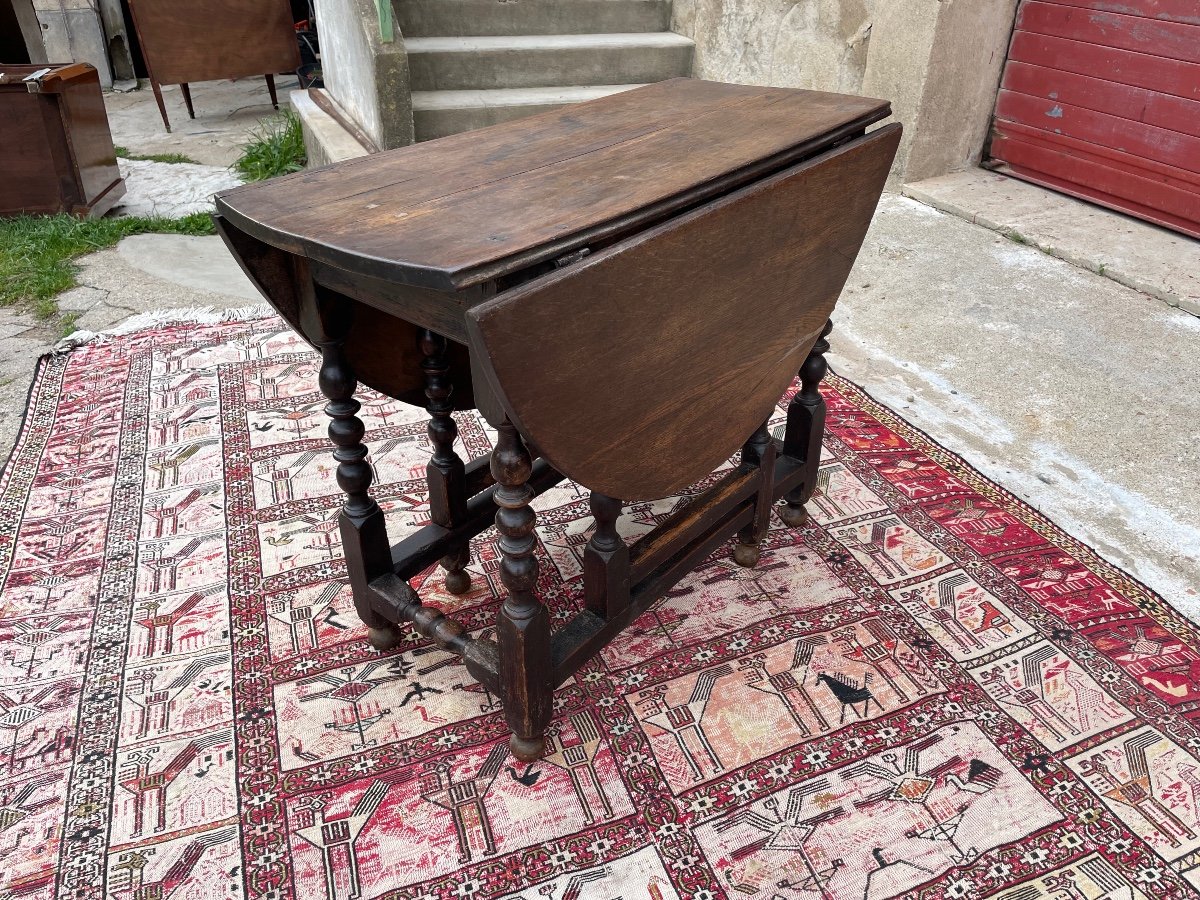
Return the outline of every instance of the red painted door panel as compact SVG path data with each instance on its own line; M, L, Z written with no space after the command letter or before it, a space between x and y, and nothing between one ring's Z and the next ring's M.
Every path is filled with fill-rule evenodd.
M1022 0L996 107L990 156L995 169L1200 237L1200 3L1195 0Z

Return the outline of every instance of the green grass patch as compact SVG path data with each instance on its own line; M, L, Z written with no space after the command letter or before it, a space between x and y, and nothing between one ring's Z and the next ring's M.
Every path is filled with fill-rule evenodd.
M138 161L150 161L173 164L199 164L197 161L183 154L176 153L144 154L133 153L128 148L119 145L115 146L116 157Z
M66 337L71 334L76 330L76 325L80 317L79 313L71 312L73 313L67 313L61 316L58 323L61 337Z
M302 169L306 161L306 156L300 119L294 111L286 110L277 117L265 121L252 134L252 139L243 149L242 155L231 167L247 181L257 181L295 172Z
M190 235L206 235L216 233L210 214L201 212L178 219L141 217L81 219L65 214L50 216L21 216L0 220L0 307L27 303L40 318L49 319L57 313L56 295L76 285L77 268L72 262L76 257L112 246L127 236L145 233L170 233Z

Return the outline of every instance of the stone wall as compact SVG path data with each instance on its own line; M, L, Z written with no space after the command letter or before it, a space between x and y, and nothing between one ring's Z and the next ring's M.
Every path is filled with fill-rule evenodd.
M917 180L968 167L978 161L986 134L1018 0L675 0L672 28L696 41L693 76L716 80L863 94L891 100L895 118L905 124L905 136L893 167L892 182Z

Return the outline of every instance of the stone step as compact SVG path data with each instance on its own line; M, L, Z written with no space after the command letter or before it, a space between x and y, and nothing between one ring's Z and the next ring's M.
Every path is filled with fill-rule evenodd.
M483 127L571 104L591 100L640 86L635 84L477 90L414 91L411 96L416 140L422 141Z
M410 38L448 35L463 36L654 32L667 30L670 25L671 3L666 0L503 0L405 0L395 5L401 31L406 40Z
M446 37L419 37L406 40L412 91L429 91L536 87L562 85L607 85L625 83L647 83L690 74L693 42L672 32L643 33Z

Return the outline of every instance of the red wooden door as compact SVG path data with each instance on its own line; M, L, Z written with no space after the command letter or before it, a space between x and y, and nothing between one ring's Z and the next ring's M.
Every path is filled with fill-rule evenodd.
M990 154L997 170L1200 237L1200 0L1022 0L997 102Z

